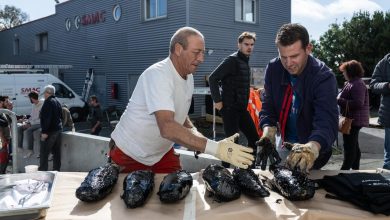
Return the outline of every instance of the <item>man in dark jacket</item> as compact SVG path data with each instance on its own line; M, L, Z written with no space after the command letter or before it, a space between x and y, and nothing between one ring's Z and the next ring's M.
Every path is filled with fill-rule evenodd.
M263 134L261 139L269 139L274 145L276 132L279 125L282 141L294 143L292 148L287 157L287 165L292 168L297 168L307 172L312 168L319 169L327 163L332 153L331 147L337 136L338 125L337 90L336 80L334 75L330 69L321 61L311 56L312 46L309 41L309 36L306 28L299 24L285 24L278 31L275 42L279 52L279 57L270 61L266 68L265 79L265 89L260 117L260 125L263 129Z
M55 93L55 86L49 85L44 88L44 94L45 100L41 109L40 116L41 130L42 128L41 137L40 158L40 162L39 171L48 171L48 156L51 150L53 154L53 170L60 171L61 163L61 145L62 119L61 121L62 113L62 109L61 105L54 95Z
M378 123L385 127L385 131L384 154L384 163L383 168L390 169L390 52L382 60L378 62L374 70L370 84L370 88L372 92L381 95L381 100L379 110L379 116Z
M103 116L99 101L98 100L97 96L93 95L91 95L89 101L90 109L89 118L91 126L91 134L94 135L99 135L99 134L102 129L102 120Z
M209 78L209 82L211 95L215 104L215 108L219 110L222 116L225 134L228 137L236 133L240 130L244 133L248 141L248 146L252 148L256 153L256 148L255 143L259 137L253 121L247 109L250 87L250 68L248 62L253 49L256 38L255 33L243 32L238 38L238 51L228 56L212 73ZM222 165L226 167L231 165L223 161ZM222 92L219 91L220 84L222 88ZM255 167L253 163L251 167Z
M2 143L0 145L0 174L5 174L9 159L9 152L8 148L10 147L9 145L11 142L11 136L10 129L11 119L5 113L1 113L0 116L0 139ZM9 100L8 96L0 96L0 109L6 109L7 106L9 102Z

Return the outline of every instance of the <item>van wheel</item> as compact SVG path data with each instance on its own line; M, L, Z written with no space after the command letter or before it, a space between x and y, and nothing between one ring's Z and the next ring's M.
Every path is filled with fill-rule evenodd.
M71 108L70 111L73 121L76 122L82 121L82 120L84 117L83 112L81 108Z

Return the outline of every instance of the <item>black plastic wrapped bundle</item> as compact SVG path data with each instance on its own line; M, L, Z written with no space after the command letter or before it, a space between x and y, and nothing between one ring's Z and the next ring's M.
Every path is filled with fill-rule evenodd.
M154 172L147 170L138 170L140 171L135 171L128 174L124 180L123 185L124 194L121 197L128 208L135 208L143 205L154 187Z
M99 167L94 169L90 171L81 184L76 190L76 197L82 201L87 202L91 202L98 201L104 198L111 192L117 181L119 173L119 169L116 165L110 164L106 164L105 166Z
M191 188L193 183L193 179L191 175L187 172L183 170L180 170L166 175L160 185L158 194L161 201L164 202L169 203L173 203L178 201L182 199L187 195Z
M270 171L273 172L274 176L272 179L267 181L267 184L277 191L282 195L288 199L292 201L306 200L312 198L315 193L315 183L308 178L306 174L298 170L291 170L284 167L278 166Z
M202 177L206 186L206 188L210 193L211 197L212 195L216 201L231 201L236 199L240 197L241 193L240 188L236 183L233 178L230 172L225 168L219 165L215 164L210 164L203 172Z
M259 178L254 172L252 169L247 169L235 168L233 171L233 177L235 181L240 187L242 192L247 195L251 197L268 197L270 194L268 190L263 186Z

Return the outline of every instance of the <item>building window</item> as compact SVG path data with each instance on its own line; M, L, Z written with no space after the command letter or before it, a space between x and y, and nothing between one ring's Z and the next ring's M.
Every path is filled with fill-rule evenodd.
M167 16L167 0L144 0L145 16L145 20L149 20L153 19L162 18Z
M13 55L15 56L20 55L20 43L19 39L15 39L14 41L13 48Z
M48 49L48 33L42 33L37 35L36 34L35 46L35 50L36 52L40 52L47 51Z
M256 0L235 0L235 20L238 21L253 23L257 22L256 21Z

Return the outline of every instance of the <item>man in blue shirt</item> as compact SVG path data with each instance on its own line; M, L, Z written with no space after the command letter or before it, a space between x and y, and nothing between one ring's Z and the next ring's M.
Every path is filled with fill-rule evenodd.
M310 55L312 50L312 45L309 41L309 36L306 28L299 24L285 24L278 31L275 42L280 56L270 61L266 68L265 79L265 89L260 117L260 125L263 129L263 134L260 140L268 139L275 147L275 135L278 127L281 134L282 141L293 143L293 146L287 157L287 166L293 169L298 168L303 171L307 172L311 169L319 169L327 163L332 153L331 146L337 137L338 123L337 92L337 86L335 77L331 70L322 62Z

